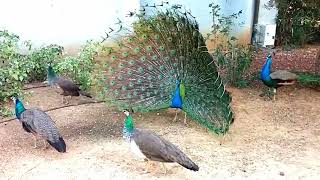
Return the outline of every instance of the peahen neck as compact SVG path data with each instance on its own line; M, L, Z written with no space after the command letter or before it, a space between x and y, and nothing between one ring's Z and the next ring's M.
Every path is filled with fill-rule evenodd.
M21 118L21 114L26 110L22 102L18 99L16 99L15 104L15 113L17 118L20 119Z
M180 82L178 79L176 82L176 87L174 96L172 100L171 107L172 108L177 108L182 109L182 107L183 103L182 98L184 95L184 91L185 93L184 87Z
M133 119L131 115L128 115L125 120L124 123L123 131L123 135L127 140L131 140L130 139L134 132L135 128L133 121Z
M48 69L47 76L49 85L52 85L56 82L57 78L56 74L51 66L49 66Z
M271 80L270 73L271 75L271 70L272 60L271 56L268 56L266 61L262 69L261 73L261 77L262 81L269 81Z

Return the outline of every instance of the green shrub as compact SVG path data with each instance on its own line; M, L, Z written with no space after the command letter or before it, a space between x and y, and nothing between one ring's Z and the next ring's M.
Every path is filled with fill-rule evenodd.
M309 73L297 73L298 77L299 86L300 85L301 85L305 87L320 87L320 75L313 74Z
M212 20L213 21L212 30L207 36L210 41L215 41L216 48L213 51L212 55L216 65L220 68L220 72L223 74L223 78L226 82L232 86L240 87L244 87L248 86L248 82L245 80L245 76L252 62L254 55L253 47L237 44L237 38L231 35L232 28L235 24L234 20L238 18L242 14L242 10L229 16L224 16L220 14L220 7L212 3L208 6L211 8ZM221 42L218 41L220 37Z
M51 45L37 49L33 49L31 43L27 41L21 43L19 38L20 37L5 30L0 32L0 105L3 106L4 102L8 101L11 96L22 96L22 89L24 84L37 81L44 81L46 78L47 68L50 63L53 65L59 75L64 75L81 85L81 88L86 89L91 86L91 73L93 69L93 58L99 53L100 43L89 41L82 47L78 55L74 57L70 56L62 57L63 47L56 45ZM1 116L6 115L7 110L3 107L0 107Z
M81 89L85 90L89 88L92 84L92 78L91 74L93 70L94 66L93 62L94 58L98 55L98 51L99 52L101 47L101 43L96 42L92 41L87 41L86 43L81 49L78 55L74 57L70 56L65 57L64 59L53 62L53 64L54 68L59 75L65 76L70 78L80 85Z

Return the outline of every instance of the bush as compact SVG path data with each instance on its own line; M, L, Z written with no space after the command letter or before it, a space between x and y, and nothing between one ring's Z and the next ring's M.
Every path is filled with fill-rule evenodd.
M76 57L69 56L64 58L63 60L59 60L55 62L53 62L53 65L56 71L59 75L62 75L70 78L80 85L81 89L85 90L89 88L92 84L92 78L91 74L93 70L94 66L93 62L94 58L98 55L98 53L102 47L100 42L87 41L86 43L81 49L79 53Z
M0 67L0 101L7 101L10 96L17 95L21 95L21 91L24 83L36 81L43 80L45 79L46 69L49 62L58 57L61 52L61 48L58 48L54 46L45 47L38 50L33 50L30 42L25 41L21 43L18 36L7 31L0 31L0 58L2 62Z
M241 15L242 11L240 11L229 16L224 16L220 14L220 7L212 3L208 6L211 8L212 20L213 21L212 30L207 36L208 42L214 42L216 47L213 51L212 55L215 63L219 68L223 75L223 79L232 86L241 87L245 87L249 84L245 79L245 75L251 64L254 56L254 52L252 47L243 45L237 44L237 38L231 35L231 31L233 26L235 25L234 20L238 18Z
M47 68L51 62L59 75L65 75L81 85L81 88L86 89L91 86L91 73L93 69L93 59L98 53L100 47L100 43L89 41L82 47L80 52L77 56L73 57L72 56L62 57L63 47L56 45L51 45L37 49L33 49L31 43L27 41L25 42L20 42L19 36L18 36L7 31L0 31L0 106L1 104L0 110L1 116L8 114L6 109L2 107L3 103L8 101L11 96L21 96L22 89L24 84L37 81L42 81L46 80Z

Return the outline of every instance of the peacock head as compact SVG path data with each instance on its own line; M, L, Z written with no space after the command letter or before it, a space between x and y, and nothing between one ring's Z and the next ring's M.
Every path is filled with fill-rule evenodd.
M176 80L176 85L179 86L180 85L180 81L178 80Z
M124 130L125 132L123 133L127 134L124 136L130 136L130 134L132 134L134 130L135 126L134 128L134 124L132 116L130 116L130 110L133 114L133 110L131 109L124 109L123 112L126 116L126 118L124 122Z
M126 116L126 117L130 116L130 113L134 113L133 109L131 108L129 109L124 109L123 112Z
M18 120L19 119L20 119L22 113L26 110L23 104L18 98L14 97L10 98L12 99L15 105L15 114Z
M49 85L52 85L55 79L56 79L56 75L54 70L52 66L51 67L51 63L48 67L47 73L47 77Z

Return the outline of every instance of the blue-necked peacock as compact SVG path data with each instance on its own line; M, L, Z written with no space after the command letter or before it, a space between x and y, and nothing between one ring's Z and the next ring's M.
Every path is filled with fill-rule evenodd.
M23 104L19 99L13 98L13 99L15 103L15 113L17 118L22 124L23 129L27 132L33 134L34 138L34 148L38 147L37 146L37 138L38 136L44 139L45 141L45 147L46 149L47 142L59 152L63 153L66 152L66 145L64 140L60 134L54 122L49 115L47 115L44 111L37 109L26 109Z
M123 132L123 137L130 143L131 151L139 158L149 161L156 161L164 163L173 163L175 162L186 168L190 170L197 171L199 170L199 167L176 146L172 144L172 143L157 135L152 132L136 128L135 128L132 116L130 114L129 110L125 110L123 111L126 116L124 123Z
M51 65L49 65L48 68L47 72L47 76L48 84L51 86L56 85L56 84L61 88L63 92L62 91L61 95L66 96L79 96L81 95L91 98L93 97L88 93L81 90L79 86L72 81L62 77L56 75L56 74ZM64 97L63 98L63 102L64 102L68 103Z
M292 85L296 82L297 78L297 75L293 73L283 70L279 70L271 73L272 60L272 56L270 55L268 55L265 63L263 66L261 73L261 79L265 85L271 88L273 88L274 92L273 100L275 100L276 95L276 91L279 87L287 85Z
M130 27L126 28L122 23L115 39L118 45L106 48L107 54L107 59L102 63L104 75L102 79L102 86L105 91L105 96L120 108L132 108L138 112L146 112L169 108L177 108L182 110L187 113L190 117L217 134L225 134L228 130L230 125L233 121L233 113L231 107L231 97L226 90L211 56L208 52L203 36L200 34L198 25L194 18L187 12L181 12L176 5L163 11L159 10L157 5L150 7L156 10L154 15L146 16L144 10L151 6L146 6L136 13L137 20ZM130 16L134 16L132 12Z

